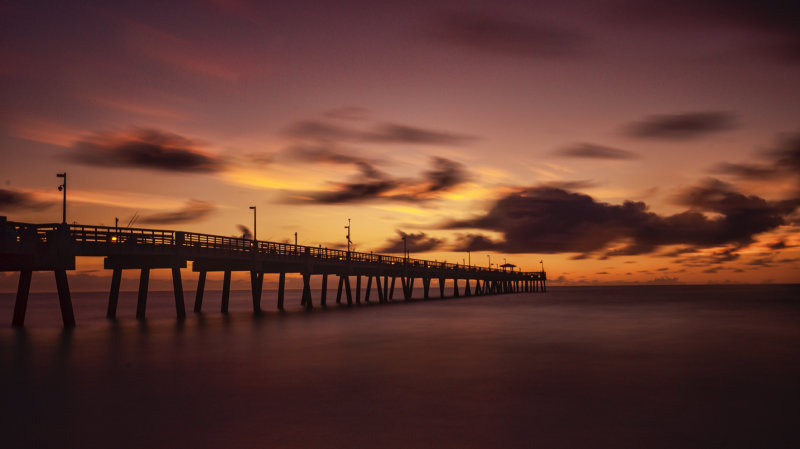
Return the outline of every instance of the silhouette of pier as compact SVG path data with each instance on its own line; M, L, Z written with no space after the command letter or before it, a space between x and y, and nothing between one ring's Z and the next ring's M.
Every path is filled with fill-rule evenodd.
M145 320L150 271L154 269L171 269L177 318L182 320L186 316L181 271L191 261L193 271L199 273L194 308L198 314L202 310L207 272L223 272L223 285L220 309L223 314L228 312L232 271L250 272L253 313L261 313L264 273L278 273L277 308L283 311L286 273L297 273L302 276L303 286L301 305L309 309L313 308L311 276L321 276L322 285L318 300L321 306L327 306L328 279L330 275L339 277L335 303L360 304L362 300L367 303L376 296L379 303L394 301L396 281L400 280L403 300L411 300L417 279L422 283L424 299L431 299L432 280L438 284L438 298L464 296L546 291L546 272L529 272L511 271L393 256L168 230L61 224L39 224L11 222L0 216L0 271L16 271L20 272L12 325L23 326L33 271L50 271L54 272L64 327L76 325L66 271L75 270L75 258L79 256L104 257L104 268L112 271L107 314L108 319L115 319L123 270L140 270L136 319Z

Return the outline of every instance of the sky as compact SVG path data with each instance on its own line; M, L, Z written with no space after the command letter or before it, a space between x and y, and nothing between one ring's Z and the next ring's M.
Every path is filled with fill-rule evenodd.
M258 239L302 244L343 247L349 218L355 250L401 253L404 235L412 257L482 265L512 262L525 271L546 270L553 284L797 282L800 272L800 9L793 1L683 0L645 2L632 0L509 1L262 2L249 0L141 1L32 1L0 2L0 214L13 221L60 222L61 210L56 173L68 172L68 223L120 225L181 230L230 236L253 231L251 205L258 208ZM87 288L108 284L101 259L80 259L75 279ZM17 278L9 274L0 277L0 288L13 288Z

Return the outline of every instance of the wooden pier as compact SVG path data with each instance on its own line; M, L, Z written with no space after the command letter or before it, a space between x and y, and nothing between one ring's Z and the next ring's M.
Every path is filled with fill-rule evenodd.
M167 230L60 224L38 224L11 222L0 216L0 271L16 271L20 272L12 325L23 326L33 271L53 271L55 278L64 327L76 326L66 271L75 270L75 258L79 256L104 257L104 267L112 271L107 314L108 319L115 319L123 270L139 270L139 283L136 319L145 320L150 271L154 269L170 269L172 274L177 319L185 319L185 302L180 271L191 261L193 271L199 273L193 312L201 313L203 304L205 281L208 272L223 272L223 285L220 311L227 314L230 294L231 273L235 271L246 272L250 274L253 311L257 314L262 312L261 304L264 273L278 273L277 308L283 311L286 273L299 273L303 280L302 305L308 309L313 308L311 276L321 276L322 286L318 301L321 306L327 306L328 276L338 276L336 303L357 304L364 302L376 299L380 303L392 302L398 278L403 300L411 300L417 279L422 283L424 299L430 299L432 280L438 283L438 297L484 295L546 291L546 272L519 272L384 255Z

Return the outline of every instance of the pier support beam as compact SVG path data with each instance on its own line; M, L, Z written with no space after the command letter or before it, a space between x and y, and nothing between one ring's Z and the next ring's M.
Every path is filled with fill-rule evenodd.
M230 293L231 274L231 270L225 270L224 273L222 290L221 305L221 313L226 314L228 313Z
M389 300L388 288L389 284L388 279L388 275L384 275L383 292L383 302L388 302Z
M200 271L199 274L197 287L195 300L194 307L194 313L201 313L205 282L206 278L207 271Z
M107 319L113 320L116 319L116 314L119 297L121 280L122 270L121 268L115 268L112 273L112 277L109 295L109 299L107 311Z
M341 300L344 283L344 276L340 274L339 277L337 292L336 303L339 304L341 303Z
M20 272L20 277L18 283L18 287L12 322L12 326L17 327L22 327L24 323L32 276L32 270L24 270Z
M367 281L367 283L365 292L365 296L364 300L366 304L369 302L370 293L373 279L373 275L369 275Z
M350 282L349 280L349 276L345 275L344 278L344 282L346 293L347 301L347 305L352 307L353 299Z
M303 279L303 285L302 302L304 306L305 306L307 310L311 310L313 307L311 293L310 280L311 274L307 272L302 273Z
M389 291L389 299L390 301L394 299L393 298L395 287L396 276L393 276L391 281L391 285Z
M378 294L379 303L385 303L385 295L384 288L382 288L381 283L381 278L379 275L375 277L376 287Z
M430 287L431 279L430 277L423 277L422 279L423 285L423 289L424 299L429 299L429 291Z
M66 272L65 270L54 270L62 318L64 327L68 328L75 327L75 321L71 298Z
M282 271L279 275L278 294L277 304L277 308L282 311L284 310L284 303L285 283L286 273Z
M261 305L261 300L263 288L263 279L264 273L260 272L251 271L250 275L251 277L251 286L253 306L253 310L255 314L259 314L262 312Z
M356 299L356 303L359 304L361 303L361 275L357 275L356 278L356 296L355 294Z
M326 307L327 296L327 292L328 288L327 286L328 274L323 274L321 291L320 304L322 307Z
M185 319L186 314L185 310L184 295L182 282L180 268L174 267L170 270L172 270L173 287L175 303L177 318L181 320Z
M445 297L445 279L440 277L439 279L440 299L446 298Z
M148 290L150 268L140 268L140 277L138 295L137 299L136 320L144 320L146 312L146 306Z
M466 279L465 280L465 288L464 295L468 297L472 296L472 294L470 284L470 279L468 278Z
M454 277L453 282L453 296L455 297L459 297L458 283L458 279Z

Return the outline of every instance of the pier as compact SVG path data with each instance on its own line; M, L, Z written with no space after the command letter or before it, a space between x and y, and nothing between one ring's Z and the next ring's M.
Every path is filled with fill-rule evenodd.
M227 313L230 295L231 275L233 271L250 273L253 313L262 313L263 278L265 273L279 274L276 308L283 311L286 273L296 273L302 275L303 287L300 305L312 310L315 301L311 286L312 276L321 276L322 285L317 301L320 306L327 306L328 276L337 276L336 303L357 304L377 299L378 304L393 301L396 286L401 287L402 300L411 301L416 281L422 284L423 299L546 291L546 272L523 272L376 254L178 231L67 224L40 224L12 222L0 216L0 271L20 272L12 323L13 327L23 327L33 271L48 271L54 273L64 327L74 327L75 323L67 271L74 270L76 257L104 257L104 269L112 270L107 313L108 319L115 319L123 270L139 270L139 280L136 319L145 320L150 272L155 269L171 269L177 319L184 319L186 315L181 271L191 260L193 272L199 273L193 311L199 314L203 309L205 280L208 272L223 272L223 284L220 306L221 313ZM430 291L434 280L439 294Z

